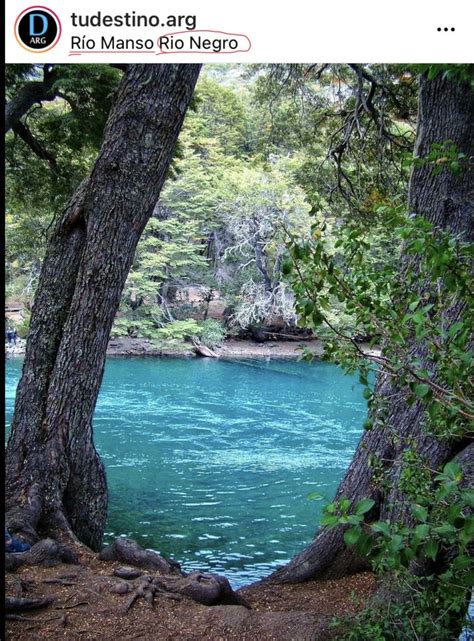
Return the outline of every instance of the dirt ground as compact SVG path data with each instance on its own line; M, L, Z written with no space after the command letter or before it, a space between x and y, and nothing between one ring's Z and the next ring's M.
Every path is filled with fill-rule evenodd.
M254 641L296 641L336 639L341 637L330 625L332 618L355 614L363 605L374 589L374 577L369 573L364 573L343 579L282 586L258 584L241 589L240 594L251 604L251 610L241 606L202 606L181 595L162 593L156 596L153 607L140 598L125 612L131 594L119 594L109 591L121 582L112 572L122 564L118 562L102 562L92 553L82 552L79 566L60 564L52 567L26 566L6 575L6 595L26 598L53 597L54 601L46 608L13 614L6 620L6 637L7 641L52 640L99 640Z

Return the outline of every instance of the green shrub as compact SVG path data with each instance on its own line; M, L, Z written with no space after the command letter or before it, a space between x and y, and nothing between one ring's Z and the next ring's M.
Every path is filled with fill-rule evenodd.
M200 336L202 329L194 319L189 319L185 320L177 320L167 324L167 325L154 331L154 338L163 339L171 341L181 341Z
M226 330L224 325L221 321L214 319L207 319L201 323L200 328L201 328L200 341L206 346L212 349L221 345L226 337Z

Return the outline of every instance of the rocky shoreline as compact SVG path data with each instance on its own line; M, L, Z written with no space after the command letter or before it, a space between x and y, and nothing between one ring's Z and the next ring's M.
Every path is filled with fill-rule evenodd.
M304 349L308 349L316 356L321 356L323 350L321 342L316 340L310 341L270 341L263 343L259 343L249 340L243 340L229 339L212 351L218 358L235 359L251 358L260 359L281 359L296 360L300 358ZM186 349L161 348L156 346L150 340L126 337L111 339L107 351L107 356L137 356L171 358L193 358L198 357L191 342Z
M218 358L227 359L297 360L302 357L303 351L309 351L317 358L321 357L323 352L322 342L316 339L310 340L303 340L269 341L262 343L246 340L229 339L213 351ZM198 357L191 342L185 349L159 347L147 339L127 337L111 338L107 350L107 356L116 357L144 357L167 358L194 358ZM21 356L24 354L26 341L19 339L15 346L5 346L6 358ZM369 350L368 345L362 343L361 348L365 351L370 351L375 354L379 353L378 349Z

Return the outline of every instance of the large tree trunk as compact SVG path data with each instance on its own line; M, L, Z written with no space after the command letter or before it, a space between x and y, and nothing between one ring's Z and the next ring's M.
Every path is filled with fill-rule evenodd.
M462 450L466 444L452 440L440 441L423 431L423 408L418 404L408 406L405 392L395 386L390 377L379 374L375 392L385 398L388 410L384 428L376 422L371 430L363 435L350 466L337 491L336 498L347 497L354 504L364 497L371 497L377 502L368 516L369 520L381 519L401 523L410 521L410 513L404 508L398 482L402 466L402 456L408 436L415 439L419 454L429 460L431 469L438 469ZM469 87L438 76L434 81L421 78L417 137L415 153L421 157L428 152L432 144L450 140L470 159L474 154L473 128L473 91ZM413 169L409 192L409 211L423 216L437 227L463 236L465 240L472 240L474 208L472 196L472 177L468 170L458 175L446 170L436 176L428 166ZM343 538L344 528L340 526L333 529L321 527L316 534L315 540L285 566L271 575L268 580L278 582L299 582L325 575L339 576L362 569L367 562L345 548ZM369 459L374 455L385 462L390 488L385 494L374 484ZM412 355L424 360L426 356L423 343L412 343ZM459 305L447 311L447 318L453 322L461 310ZM417 268L405 258L402 262L401 269ZM393 431L402 437L396 441L392 438Z
M201 65L171 65L132 65L127 68L104 132L104 141L90 178L81 185L58 223L50 241L36 294L22 375L18 388L12 425L6 456L6 519L8 527L33 541L47 533L63 533L96 549L100 548L107 512L107 490L104 469L93 443L92 418L102 377L109 334L138 240L155 208Z

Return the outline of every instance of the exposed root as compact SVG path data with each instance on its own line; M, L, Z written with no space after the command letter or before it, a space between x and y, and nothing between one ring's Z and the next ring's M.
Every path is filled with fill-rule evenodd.
M126 580L132 580L138 578L142 575L141 571L135 568L129 567L119 567L114 570L113 575Z
M54 602L55 598L53 597L47 597L40 599L31 599L11 597L5 597L5 610L7 613L11 612L20 611L24 611L43 608L47 607Z
M44 539L34 544L28 551L17 553L5 553L5 564L6 570L11 572L23 565L52 564L61 562L66 563L79 564L78 559L74 551L52 539Z
M22 621L29 622L37 623L41 622L41 620L34 618L30 617L26 617L21 615L11 614L11 613L5 615L6 620Z
M99 559L105 561L117 561L124 562L137 567L165 574L181 574L180 566L177 562L166 559L157 553L150 550L145 550L133 540L125 538L118 538L112 545L108 546L101 551L99 555Z
M186 597L198 603L209 606L216 605L241 605L250 609L248 602L241 596L233 591L227 579L221 576L195 572L185 577L167 576L157 575L140 577L140 581L121 609L125 615L138 599L143 598L150 608L154 608L154 598L158 595L173 600L179 601ZM110 592L117 594L128 594L132 589L132 585L124 581L111 586Z
M56 584L64 586L72 586L77 585L77 583L73 581L69 581L59 578L53 578L51 579L46 579L42 581L42 583L49 584Z
M194 572L185 577L156 577L152 580L154 584L171 592L186 596L199 603L206 605L242 605L250 610L250 606L246 600L232 589L229 582L225 577L217 575Z

